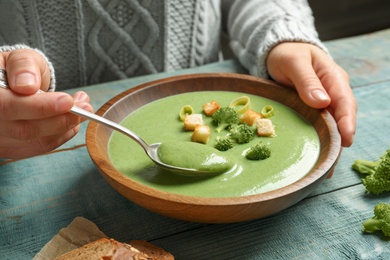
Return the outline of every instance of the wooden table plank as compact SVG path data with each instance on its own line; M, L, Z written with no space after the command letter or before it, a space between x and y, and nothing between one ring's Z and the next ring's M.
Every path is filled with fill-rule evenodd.
M179 234L158 241L159 245L169 250L179 259L313 259L390 259L390 248L387 241L381 236L362 234L362 221L372 216L372 205L381 201L385 197L378 197L372 198L364 194L362 185L357 185L352 187L317 196L307 199L293 207L274 216L252 222L223 225L209 225L202 228Z
M337 63L347 71L350 76L351 86L353 87L364 86L368 84L376 83L390 80L390 65L389 67L390 55L389 49L390 43L390 29L364 35L324 42Z

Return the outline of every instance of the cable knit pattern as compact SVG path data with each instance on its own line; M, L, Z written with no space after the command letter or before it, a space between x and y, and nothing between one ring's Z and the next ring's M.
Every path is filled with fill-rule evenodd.
M37 41L41 43L40 49L49 57L57 71L61 73L57 78L57 86L67 86L68 88L81 86L85 83L82 79L82 74L83 72L80 67L80 58L82 54L79 49L78 42L79 38L77 34L78 29L77 18L77 6L68 1L35 1L35 8L36 12L30 15L37 18L38 23L34 29L37 31Z
M168 1L168 9L167 13L169 14L167 21L167 25L168 29L167 34L167 47L166 51L168 56L166 65L168 70L174 70L191 66L190 65L189 60L191 55L190 51L192 47L193 29L193 22L195 14L195 8L198 1L187 1L179 5L179 3L184 1L176 0Z
M192 57L190 66L193 67L197 66L214 61L218 59L219 46L219 42L221 30L221 26L220 21L221 17L220 10L220 1L216 0L207 0L205 1L198 1L195 19L194 20L194 35L192 41L193 48L192 49ZM210 40L210 37L214 37L214 40Z
M230 9L228 24L229 32L231 39L231 46L233 51L237 56L242 64L249 70L252 75L256 75L262 77L267 77L268 75L265 62L268 52L277 44L281 42L292 41L304 42L314 44L327 51L324 45L319 41L317 33L314 26L314 20L310 9L306 0L280 0L276 1L262 0L247 0L245 1L235 1L233 5ZM261 7L261 12L258 11Z
M168 28L166 66L167 70L172 70L197 66L218 60L219 48L220 22L220 0L202 0L194 1L168 0L167 22Z
M133 2L128 2L129 7L135 13L131 17L130 23L122 25L115 20L114 17L120 17L118 21L122 21L121 16L126 15L126 12L117 12L118 4L123 1L111 1L105 8L100 4L95 1L89 0L88 2L90 6L99 18L98 22L94 24L91 28L89 40L89 45L100 59L108 66L102 69L109 69L120 78L126 78L126 67L131 66L130 61L124 64L119 64L115 62L115 58L122 54L120 51L122 46L127 48L127 49L133 57L132 61L137 63L144 69L143 74L148 73L154 73L158 71L152 61L148 56L150 49L148 42L153 39L150 35L154 36L158 35L159 31L157 24L150 14L139 3ZM134 19L142 30L140 37L134 37L136 27L130 24ZM113 34L100 41L99 36L108 27ZM139 40L142 36L142 42L138 43L134 40ZM134 72L134 69L129 69L130 72ZM107 36L109 32L105 32ZM115 56L110 55L111 52ZM92 72L96 74L96 70ZM154 38L154 43L157 41ZM121 44L114 44L119 42ZM117 61L121 61L119 58Z
M325 49L319 41L313 23L313 18L306 0L138 0L4 0L0 0L0 46L10 46L22 43L37 50L41 50L52 63L56 73L55 77L57 89L65 89L121 79L133 76L192 67L219 60L219 44L222 15L227 17L232 49L243 65L254 75L267 77L265 62L268 52L275 44L285 41L301 41L315 44ZM221 3L229 7L221 9Z

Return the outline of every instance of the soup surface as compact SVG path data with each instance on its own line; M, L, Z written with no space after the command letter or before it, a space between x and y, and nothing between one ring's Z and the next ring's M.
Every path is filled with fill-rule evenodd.
M218 91L202 91L176 95L157 100L142 107L133 112L120 123L135 132L150 144L160 142L190 141L192 132L184 131L183 122L179 120L179 112L184 105L191 105L196 113L202 113L202 105L213 100L219 103L221 107L229 105L232 100L244 95L250 97L252 110L260 111L264 106L271 105L275 110L275 115L271 119L276 131L276 137L255 137L249 144L237 144L230 150L223 152L233 160L236 165L232 170L215 176L207 177L200 177L182 176L159 168L147 157L144 151L138 144L128 137L114 131L109 142L109 153L110 159L116 168L127 177L144 185L167 192L191 196L208 197L225 197L253 195L277 189L290 184L304 177L312 168L316 162L319 155L320 145L318 136L314 128L304 119L291 109L277 102L261 97L238 92ZM244 155L248 148L261 140L271 149L271 157L258 161L249 161ZM207 145L213 147L216 137L228 134L227 130L220 133L214 131L214 125L211 118L203 115L203 120L211 129L211 135Z
M162 163L188 169L194 169L199 172L191 173L191 175L195 175L195 177L199 177L201 175L206 175L224 173L231 169L234 165L224 153L212 147L204 145L205 144L190 141L184 142L172 141L174 142L162 142L158 148L158 157Z

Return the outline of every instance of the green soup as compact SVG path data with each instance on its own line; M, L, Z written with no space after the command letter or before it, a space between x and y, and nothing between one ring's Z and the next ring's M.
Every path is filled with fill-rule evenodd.
M187 142L175 141L173 142L163 142L158 149L158 156L161 161L166 164L183 168L194 169L206 173L214 174L226 172L232 168L234 164L232 162L226 155L214 148L206 145L194 142ZM203 176L203 173L196 174L190 173L196 177Z
M260 111L264 106L271 105L275 110L275 114L271 119L275 127L276 137L257 137L248 144L237 144L231 149L222 153L232 160L236 166L224 173L209 177L200 177L182 176L162 169L155 165L146 155L143 149L131 139L117 132L113 132L109 142L109 153L110 159L117 169L126 176L144 185L163 191L191 196L210 197L222 197L243 196L257 194L277 189L290 184L302 178L312 169L318 158L320 147L319 138L314 128L305 120L295 112L284 105L262 97L235 92L221 91L203 91L176 95L157 100L136 110L123 120L121 124L138 134L149 144L161 142L185 142L190 141L192 132L186 132L183 128L183 122L179 120L179 112L184 105L191 105L194 109L194 113L202 113L202 105L212 100L216 101L222 106L228 106L232 100L243 95L250 97L252 110ZM251 145L261 141L271 149L271 157L261 161L251 161L245 158L245 153ZM212 147L218 135L227 135L226 131L217 134L211 127L211 135L207 145ZM202 116L206 125L213 126L212 121L210 117Z

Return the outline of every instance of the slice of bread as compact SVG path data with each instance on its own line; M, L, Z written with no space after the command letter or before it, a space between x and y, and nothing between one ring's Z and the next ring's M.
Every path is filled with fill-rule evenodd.
M146 254L154 260L174 260L174 259L173 255L163 249L152 244L144 240L134 240L130 241L130 243L133 247L137 248L140 251Z
M162 249L157 248L144 240L142 248L151 248L147 250L144 250L154 254L149 255L145 252L142 252L130 244L119 242L113 239L102 238L96 241L87 244L77 249L71 251L56 258L56 260L88 260L92 259L111 260L133 259L136 260L160 260L173 259L172 255ZM172 256L172 258L165 258L165 254Z

